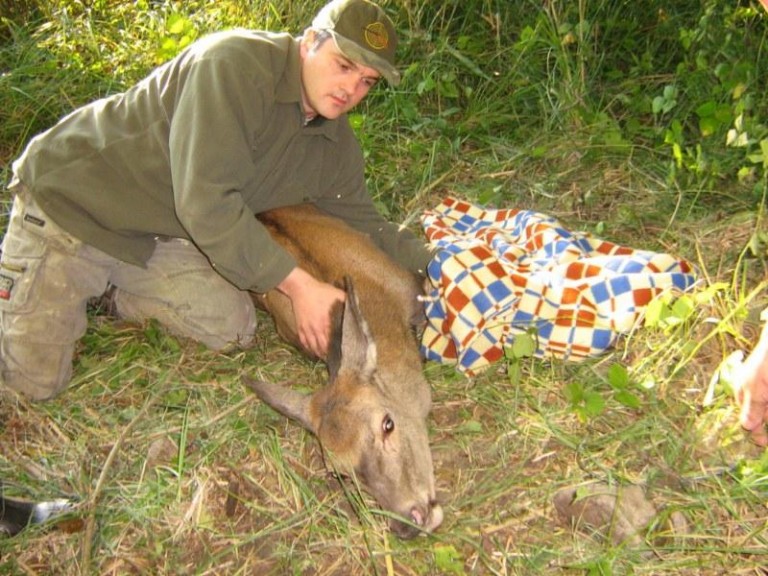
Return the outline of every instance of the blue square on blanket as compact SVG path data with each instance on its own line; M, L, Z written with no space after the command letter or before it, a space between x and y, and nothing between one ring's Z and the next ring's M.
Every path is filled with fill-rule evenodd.
M615 268L617 272L626 273L641 273L645 271L646 263L640 261L635 258L625 257L620 259Z
M427 360L432 361L440 362L444 361L443 356L422 343L420 347L422 357Z
M614 337L614 333L610 330L598 329L594 329L592 337L592 348L595 350L604 350L610 347L612 343Z
M515 310L512 318L511 323L514 327L519 327L522 329L526 329L534 324L535 318L533 314L517 309L519 310Z
M455 285L459 285L470 273L470 269L464 268L455 273L452 279L452 283Z
M486 289L493 299L498 303L506 299L513 294L512 290L501 280L497 280L488 285Z
M540 322L537 326L537 336L543 340L549 340L552 334L554 326L553 322Z
M623 276L610 279L609 281L611 288L612 293L615 295L620 295L631 291L632 287L629 278Z
M610 300L611 295L608 290L605 282L601 282L591 286L591 291L594 297L596 305Z
M457 231L461 232L465 232L476 224L477 219L469 215L465 214L459 219L455 222L454 226Z
M471 300L475 308L485 316L486 312L494 308L495 301L491 298L487 292L481 291L474 295Z
M469 348L465 350L460 362L462 366L471 367L473 364L475 362L481 358L481 355L474 349Z
M486 260L480 260L470 265L469 270L472 271L477 271L485 268L489 265L488 264Z
M444 305L444 300L439 297L439 292L436 290L432 290L429 295L429 299L425 301L424 309L429 318L433 318L444 319L446 316L446 311Z

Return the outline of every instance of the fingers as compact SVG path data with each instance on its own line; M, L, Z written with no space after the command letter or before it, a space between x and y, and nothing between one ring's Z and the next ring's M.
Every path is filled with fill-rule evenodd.
M766 369L765 361L762 357L752 354L742 366L741 375L741 385L736 394L736 399L741 408L739 421L742 427L751 434L752 441L761 446L768 446L768 433L765 426L768 421L768 378L765 373Z
M296 315L300 341L305 348L318 358L325 359L330 345L332 324L331 317L332 308L336 303L345 299L346 295L344 291L326 283L319 283L318 287L304 298L297 298L294 302L294 311Z
M302 346L311 352L315 356L321 359L325 359L326 358L329 346L329 341L330 325L326 328L321 327L317 330L310 329L305 331L300 332L299 336Z
M766 430L766 424L768 421L768 403L766 402L753 400L751 389L747 388L744 392L740 421L741 425L746 431L750 432L752 440L757 444L761 446L768 446L768 433Z
M765 406L760 406L752 403L742 405L742 413L740 419L741 426L745 431L749 432L753 441L760 446L764 446L768 445L768 434L765 427L766 410Z
M756 429L751 432L751 437L753 442L762 447L768 446L768 433L766 433L765 426L761 425Z

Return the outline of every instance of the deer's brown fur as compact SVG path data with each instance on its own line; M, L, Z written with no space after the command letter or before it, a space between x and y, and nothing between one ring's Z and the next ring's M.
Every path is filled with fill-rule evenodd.
M430 388L424 377L414 327L423 313L418 298L422 285L417 277L395 263L365 235L309 205L272 210L259 216L274 238L294 256L301 267L323 281L347 287L346 301L337 321L327 363L330 376L328 385L308 397L283 386L245 379L249 386L267 403L285 415L295 419L316 435L340 473L356 475L381 506L401 518L392 521L391 526L398 535L407 537L436 528L442 520L442 510L436 502L431 452L428 441L427 422L431 401ZM272 315L281 336L301 349L290 301L282 294L274 290L254 297L255 301Z

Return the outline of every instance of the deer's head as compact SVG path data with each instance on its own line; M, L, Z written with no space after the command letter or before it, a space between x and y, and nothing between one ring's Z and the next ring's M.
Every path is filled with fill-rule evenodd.
M396 516L390 523L392 529L399 537L410 538L421 532L432 532L441 522L444 514L436 499L432 458L428 438L427 420L431 401L430 389L419 366L381 365L378 361L377 345L362 314L352 284L348 283L347 296L328 362L330 380L328 385L314 394L306 395L281 385L244 378L244 382L266 403L284 415L296 420L317 437L331 464L339 473L357 477L382 508Z

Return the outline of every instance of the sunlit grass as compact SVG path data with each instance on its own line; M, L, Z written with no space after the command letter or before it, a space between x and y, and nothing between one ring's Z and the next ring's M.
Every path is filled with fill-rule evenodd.
M315 439L256 400L239 381L241 372L314 390L325 382L325 370L278 341L265 317L254 349L222 355L167 335L155 325L133 326L95 315L79 348L73 381L63 396L42 405L3 395L0 405L0 478L11 495L35 499L72 495L81 501L82 528L74 532L34 529L0 544L0 574L87 574L756 574L766 565L766 459L741 433L731 389L711 378L722 360L736 349L747 350L756 335L755 312L766 305L765 220L760 175L740 180L733 175L683 174L664 147L653 144L657 120L649 119L650 94L672 80L642 60L618 80L590 58L619 59L620 53L592 54L603 38L616 40L613 28L576 30L578 8L524 1L506 4L477 1L463 11L461 3L386 2L404 31L405 80L398 89L379 88L360 110L358 131L369 159L369 188L386 214L418 228L418 216L448 194L499 206L529 208L556 215L566 226L630 246L673 253L696 264L703 281L690 315L676 326L639 326L607 356L578 364L511 358L468 380L448 366L425 365L435 400L430 424L439 496L447 516L437 534L402 543L387 532L386 519L350 480L341 482L328 472ZM116 3L111 10L84 11L77 3L44 2L35 22L7 24L11 42L0 47L0 152L4 173L29 138L78 104L129 84L156 63L164 39L181 42L183 33L167 29L170 13L188 18L194 34L236 24L300 30L321 2L233 2L189 3L187 13L174 3L155 3L157 11L134 18L140 3ZM559 521L551 499L560 488L594 481L643 487L660 511L653 533L663 533L670 513L683 512L688 529L674 538L649 538L650 557ZM640 405L632 409L618 400L609 383L612 365L625 367ZM592 412L568 395L575 384L601 399ZM563 44L566 31L591 35L591 46ZM621 30L615 9L604 16ZM673 24L642 14L660 27Z

